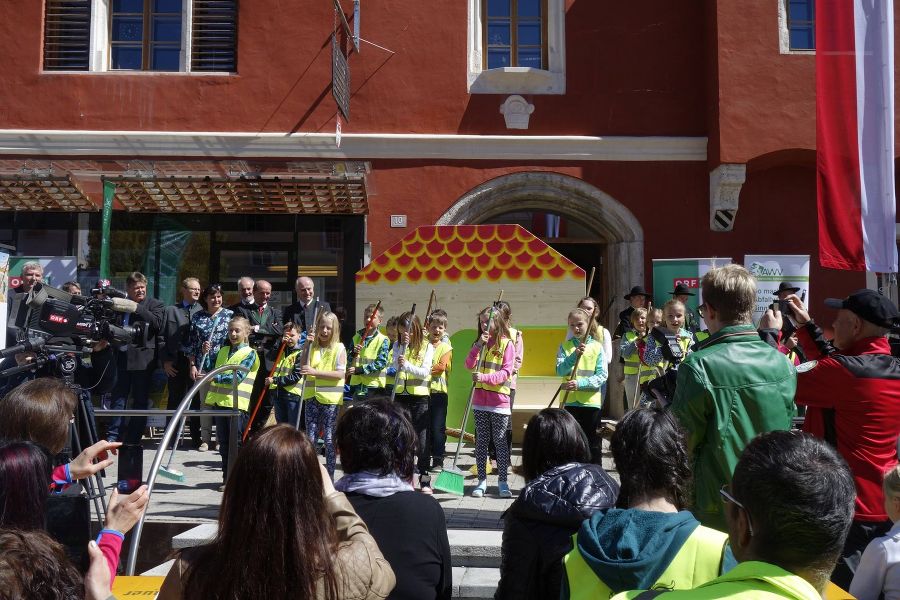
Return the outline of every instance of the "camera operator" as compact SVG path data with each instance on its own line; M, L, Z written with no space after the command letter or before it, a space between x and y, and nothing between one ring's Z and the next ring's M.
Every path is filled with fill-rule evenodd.
M709 271L701 280L702 298L701 313L711 335L698 349L687 356L678 368L676 388L671 408L686 431L694 476L692 511L705 526L724 531L726 526L719 490L723 484L729 483L741 452L754 436L770 431L790 429L795 408L793 401L796 384L794 368L783 355L760 339L751 319L757 293L756 281L743 266L731 264Z
M10 322L9 318L17 304L22 301L28 293L34 287L35 283L41 283L43 278L43 267L38 261L29 261L24 264L21 269L21 281L20 285L10 290L7 300L7 307L8 311L7 320L7 340L6 347L8 348L16 344L16 331Z
M112 393L111 409L120 410L125 408L129 394L133 400L132 408L138 410L148 409L150 404L149 396L152 373L156 365L156 337L162 329L165 317L165 307L163 303L147 295L147 279L141 272L133 272L126 279L126 292L128 298L138 304L134 313L124 313L121 317L120 325L128 326L140 321L147 322L146 344L127 343L116 349L117 381ZM122 441L127 444L139 444L146 424L146 416L136 416L130 418L123 437L120 431L123 421L123 417L113 417L107 430L107 440L112 441Z
M824 339L822 330L814 323L802 302L796 295L787 296L791 313L787 316L797 325L798 340L811 361L798 366L796 404L808 406L803 429L835 446L848 463L854 478L857 492L855 518L831 581L847 590L862 552L871 540L885 534L892 524L885 509L882 481L883 474L897 465L897 440L900 433L900 359L892 357L886 333L900 321L900 313L891 301L874 290L862 289L843 299L825 299L825 306L839 310L833 324L834 338L830 343ZM771 328L781 328L776 319Z

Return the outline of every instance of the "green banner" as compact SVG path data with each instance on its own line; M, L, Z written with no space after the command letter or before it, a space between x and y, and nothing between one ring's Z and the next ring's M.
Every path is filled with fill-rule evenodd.
M701 301L700 294L700 280L711 268L720 267L733 262L730 258L720 258L666 259L653 259L653 298L654 306L660 307L673 297L671 293L677 284L685 284L694 295L688 298L687 307L696 311Z
M101 242L100 271L100 278L105 279L110 277L109 261L110 259L110 237L112 210L115 193L115 183L108 181L104 181L103 186L103 208L102 219Z

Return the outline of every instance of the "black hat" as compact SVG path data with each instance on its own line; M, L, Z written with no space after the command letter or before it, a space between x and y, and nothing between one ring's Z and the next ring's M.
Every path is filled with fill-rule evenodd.
M631 289L630 293L624 296L624 300L630 300L634 296L643 296L646 298L652 297L645 290L642 286L635 286Z
M900 317L900 313L892 301L874 290L868 289L860 289L843 299L829 298L825 300L825 305L831 308L849 310L864 320L879 326L892 328Z
M773 294L775 296L783 292L789 292L795 294L801 290L801 288L793 285L789 282L785 281L781 281L778 288Z
M684 295L695 296L696 294L690 291L690 289L684 283L680 283L675 286L675 289L669 294L675 296L680 295Z

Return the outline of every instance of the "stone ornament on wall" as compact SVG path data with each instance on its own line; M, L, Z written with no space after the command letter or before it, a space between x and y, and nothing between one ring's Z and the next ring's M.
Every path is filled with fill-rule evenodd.
M507 129L528 129L530 116L534 111L535 107L526 100L521 95L510 95L501 105L499 110L504 117Z
M739 204L739 197L742 186L746 179L746 164L722 164L710 172L710 227L712 231L726 232L732 230Z

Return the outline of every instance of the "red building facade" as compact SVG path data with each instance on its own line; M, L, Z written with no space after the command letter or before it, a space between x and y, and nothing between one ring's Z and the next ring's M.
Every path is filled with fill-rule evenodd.
M161 266L158 256L122 255L122 272L128 259L155 273L159 294L188 273L230 285L243 270L270 277L286 303L296 272L308 272L353 315L352 273L417 225L515 221L527 225L583 267L599 266L598 296L617 299L632 285L649 281L650 259L717 255L742 261L744 253L816 254L814 51L790 50L799 23L788 0L748 3L707 0L700 2L597 3L590 0L471 0L443 3L362 1L359 11L360 51L335 12L333 1L99 0L44 0L0 6L0 42L5 60L0 117L0 241L12 242L22 254L76 254L89 274L95 263L103 180L117 185L113 228L125 244L173 231L192 232L184 257L199 247L195 262ZM338 113L332 93L332 35L334 31L350 68L350 119L341 117L340 145L336 137ZM813 260L812 284L816 300L865 286L865 275L820 269ZM77 202L25 199L14 186L49 175L76 189ZM73 46L75 68L58 59L72 30L56 24L72 5L89 24L86 49ZM350 1L342 3L352 32L355 19ZM212 199L207 185L230 190ZM224 27L225 35L210 36L207 26ZM210 39L224 43L224 49L209 50ZM248 262L235 253L258 252Z

